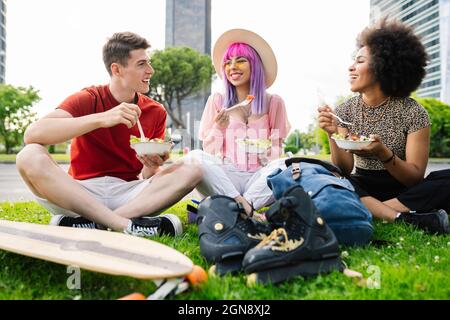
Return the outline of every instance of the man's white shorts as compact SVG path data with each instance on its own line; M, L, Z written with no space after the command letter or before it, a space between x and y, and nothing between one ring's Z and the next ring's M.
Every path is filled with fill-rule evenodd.
M151 179L139 180L131 181L129 182L116 177L104 176L106 177L100 177L84 180L76 180L92 197L113 211L129 202L139 194L144 188L150 184ZM63 215L73 217L78 217L79 215L74 212L67 210L56 205L45 199L36 196L36 201L49 211L52 215Z

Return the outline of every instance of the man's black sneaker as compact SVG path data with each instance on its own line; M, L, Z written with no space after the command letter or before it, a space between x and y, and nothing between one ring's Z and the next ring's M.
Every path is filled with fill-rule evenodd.
M425 231L432 234L450 234L449 225L449 221L447 211L441 209L434 211L425 213L417 212L412 211L412 212L401 213L396 219L395 221L402 221L406 223L412 224Z
M49 224L50 225L58 226L71 227L77 228L94 229L102 229L101 227L94 222L85 218L81 217L75 217L77 218L61 215L54 215L51 220Z
M135 218L131 219L127 227L124 231L125 235L126 234L142 237L150 237L158 235L164 235L177 236L182 234L183 230L182 224L180 219L175 215L171 214L162 215L153 217L145 217Z

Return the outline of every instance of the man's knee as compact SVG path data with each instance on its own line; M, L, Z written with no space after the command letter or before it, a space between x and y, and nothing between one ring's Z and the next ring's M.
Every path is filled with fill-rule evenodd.
M197 185L202 179L203 177L203 171L201 165L198 163L191 163L187 169L189 171L190 171L193 178L196 182Z
M196 158L201 157L203 156L204 152L203 150L195 149L191 151L185 156L188 157L192 157Z
M195 162L190 162L192 163L185 163L181 164L179 168L180 174L181 174L190 182L192 182L192 187L194 187L202 180L203 176L203 171L200 164Z
M186 156L182 158L183 162L184 162L188 164L194 163L195 164L201 163L199 164L206 164L210 165L215 164L222 164L222 163L221 159L210 154L202 150L197 149L189 152Z
M31 176L37 173L41 172L45 172L45 167L52 162L47 150L44 146L37 144L29 144L22 149L16 156L16 166L20 173L24 176Z

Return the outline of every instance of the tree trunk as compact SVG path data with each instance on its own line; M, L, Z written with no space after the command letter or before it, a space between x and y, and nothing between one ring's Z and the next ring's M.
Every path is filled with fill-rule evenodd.
M166 111L167 111L175 126L178 128L186 129L186 127L182 120L176 117L174 113L171 109L166 107Z
M177 108L178 118L181 119L182 119L182 109L180 99L181 98L177 97ZM186 129L187 125L190 125L188 124L185 125L183 122L183 129Z
M7 137L5 135L4 139L4 143L5 151L6 154L11 154L12 152L12 147L13 147L9 142Z

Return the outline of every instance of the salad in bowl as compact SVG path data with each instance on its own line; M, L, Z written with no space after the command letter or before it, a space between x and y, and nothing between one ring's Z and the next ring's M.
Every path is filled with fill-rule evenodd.
M170 140L166 141L161 139L152 139L144 138L143 142L139 137L131 136L130 141L131 148L133 148L139 156L145 155L156 154L161 155L165 153L170 151L173 145L173 144Z
M365 147L371 144L374 140L366 136L362 135L353 134L349 134L346 136L341 135L343 134L336 134L336 133L332 135L332 138L336 143L339 148L347 150L360 150Z
M261 154L266 153L268 149L272 146L272 141L269 139L255 139L246 138L242 139L237 139L236 141L239 149L252 154Z

